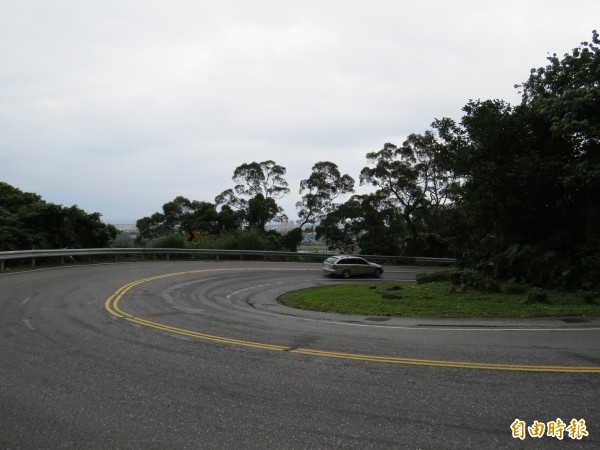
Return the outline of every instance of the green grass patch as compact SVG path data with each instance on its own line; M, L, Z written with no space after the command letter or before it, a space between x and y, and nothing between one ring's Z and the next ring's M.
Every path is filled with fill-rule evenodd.
M356 315L414 317L514 317L565 316L600 316L600 302L596 300L592 301L573 293L549 291L545 302L536 302L528 301L528 293L487 292L470 288L465 292L450 292L450 285L446 282L432 282L424 284L411 283L341 284L290 292L280 296L279 301L284 305L300 309Z

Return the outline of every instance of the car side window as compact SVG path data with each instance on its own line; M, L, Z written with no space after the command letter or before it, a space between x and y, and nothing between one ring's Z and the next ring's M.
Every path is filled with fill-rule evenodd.
M337 264L341 265L345 265L350 264L350 260L348 259L340 259Z

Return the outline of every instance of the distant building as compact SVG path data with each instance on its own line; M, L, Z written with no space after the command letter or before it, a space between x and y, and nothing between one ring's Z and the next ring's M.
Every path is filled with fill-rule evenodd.
M274 222L268 223L265 227L266 230L274 230L284 234L292 230L298 226L299 222L297 221L284 221L282 222Z

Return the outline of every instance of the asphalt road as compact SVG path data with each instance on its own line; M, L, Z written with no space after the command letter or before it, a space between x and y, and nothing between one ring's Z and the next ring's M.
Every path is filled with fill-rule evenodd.
M518 320L440 320L342 316L299 311L279 305L274 299L284 291L344 281L324 278L318 264L251 262L179 262L171 261L68 267L0 275L0 448L14 449L99 448L461 448L600 448L600 319L577 323L556 319ZM517 418L529 426L562 420L567 428L574 418L582 439L571 438L565 428L563 440L553 436L513 438L511 425ZM414 280L414 268L388 267L382 281ZM379 280L361 280L373 284Z

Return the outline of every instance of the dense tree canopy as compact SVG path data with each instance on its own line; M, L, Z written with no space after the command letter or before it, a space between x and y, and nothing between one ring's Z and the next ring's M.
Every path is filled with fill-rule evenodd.
M352 252L358 250L366 254L384 254L397 255L402 253L404 230L404 224L400 216L377 194L355 195L325 216L316 228L317 236L323 238L330 248L340 249L346 252Z
M175 233L182 234L187 231L200 231L212 235L217 235L221 233L236 230L240 225L241 221L240 214L233 211L229 206L224 206L218 213L215 205L211 203L192 200L179 196L173 200L164 204L161 212L156 212L150 216L137 220L136 225L140 233L140 241L152 239Z
M597 283L600 267L599 253L600 225L600 172L600 57L598 34L594 31L592 43L585 43L560 59L555 55L549 58L549 66L532 70L528 81L519 86L523 91L523 103L513 107L501 101L470 101L464 109L465 115L459 123L446 118L433 123L445 143L452 172L464 181L454 211L457 252L465 264L487 266L500 276L522 279L540 284L561 283L565 285Z
M378 195L388 208L392 208L398 216L403 218L412 238L417 239L419 233L418 218L418 213L428 209L437 210L447 202L454 184L452 174L443 169L439 161L438 153L441 148L434 134L430 130L423 135L411 134L399 148L390 143L385 144L383 149L377 152L367 153L367 160L375 167L364 167L360 175L361 184L368 183L375 187Z
M66 207L46 202L38 195L24 192L4 182L0 182L0 250L23 250L35 248L42 249L71 248L89 248L106 247L118 235L115 227L101 222L99 213L87 213L76 206Z
M548 58L549 66L532 70L528 80L520 86L523 90L523 106L530 110L531 120L540 128L548 130L546 140L556 148L556 164L560 166L561 173L557 179L557 183L569 197L572 203L570 208L576 215L575 220L579 222L577 232L585 230L582 234L588 244L600 238L600 198L597 194L600 190L600 41L598 33L594 31L592 35L592 42L584 42L560 60L556 54Z

